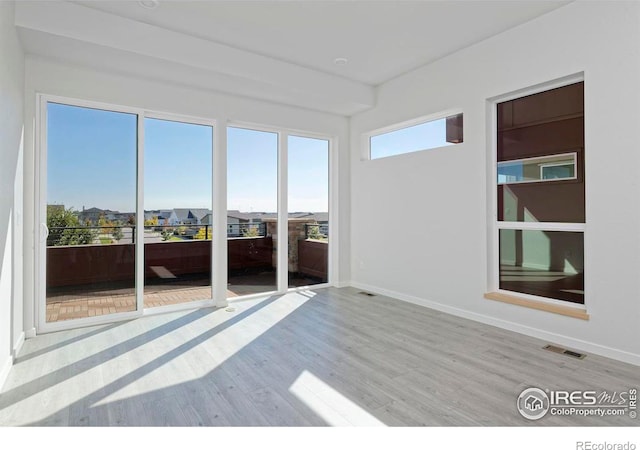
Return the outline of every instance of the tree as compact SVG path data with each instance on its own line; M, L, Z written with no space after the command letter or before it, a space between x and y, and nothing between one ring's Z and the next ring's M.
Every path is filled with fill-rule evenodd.
M113 228L109 228L114 225L111 221L107 220L103 213L101 214L98 220L98 226L102 227L104 227L99 229L99 232L104 234L108 234L113 232Z
M242 228L242 231L243 237L258 237L259 235L259 226L251 226L251 224L248 224Z
M71 208L67 209L63 207L47 207L47 226L49 230L49 234L47 241L47 246L81 245L92 244L98 233L95 229L90 227L81 225L77 212Z
M144 221L144 226L146 227L157 226L159 225L159 221L157 216L153 216L153 217Z
M123 238L123 232L121 227L117 226L118 227L113 228L111 234L114 240L117 242Z
M208 238L212 238L210 233L211 232L207 233L206 227L200 227L198 231L194 236L193 240L204 240Z
M320 232L320 228L319 224L312 224L314 225L309 225L307 229L307 237L310 239L321 240L325 240L325 236Z
M161 231L162 240L164 241L168 241L173 236L174 232L175 231L171 228L166 228Z

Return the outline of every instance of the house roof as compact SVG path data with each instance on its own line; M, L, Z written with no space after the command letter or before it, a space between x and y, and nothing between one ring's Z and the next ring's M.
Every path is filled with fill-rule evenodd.
M315 220L319 222L327 222L329 216L328 212L294 212L289 214L289 218L306 219L311 219Z
M329 213L327 212L315 212L317 213L313 213L312 216L317 222L328 222L329 220Z
M238 210L228 210L227 213L227 217L243 220L250 220L254 218L254 217L251 213L247 213L241 212Z
M198 218L196 219L200 220L207 215L212 213L212 211L208 209L202 208L174 208L173 210L178 220L184 220Z
M196 218L200 220L201 219L206 216L213 213L210 209L200 208L191 208L190 210L191 216Z
M81 211L84 213L118 213L118 211L114 211L106 209L103 209L105 210L95 207L90 207L92 208L84 209Z
M248 213L235 210L229 210L227 213L227 217L235 218L243 220L258 219L277 219L277 213L273 212L252 212ZM328 222L328 212L293 212L288 214L289 218L296 219L306 219L306 218L315 220L319 222Z

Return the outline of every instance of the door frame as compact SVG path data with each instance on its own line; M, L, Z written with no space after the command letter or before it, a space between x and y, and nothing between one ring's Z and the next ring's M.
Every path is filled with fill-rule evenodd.
M149 110L103 102L42 93L36 93L35 136L35 179L34 186L35 198L34 213L35 271L34 286L36 334L52 332L124 321L148 315L207 307L224 307L230 302L271 295L280 295L295 291L319 289L329 287L338 279L339 209L338 181L339 177L337 136L228 119L220 117L213 119ZM278 246L277 290L227 299L227 259L226 234L215 233L212 242L212 298L185 303L144 309L144 244L144 204L144 118L149 118L211 126L213 131L212 162L212 209L215 219L214 226L224 224L226 229L227 189L227 128L233 127L277 133L278 137L278 206L279 232L287 232L288 207L287 171L288 167L287 146L289 136L327 140L329 147L329 187L329 227L331 235L328 252L328 282L307 286L289 288L287 274L288 239L280 239ZM46 235L45 231L47 190L47 106L49 102L82 107L137 115L136 220L135 277L136 311L55 322L46 322Z
M35 256L36 272L35 287L36 309L36 333L44 333L82 327L98 325L128 320L150 314L197 307L215 306L213 298L190 302L180 305L172 305L168 307L144 308L144 120L148 118L208 126L212 126L212 151L215 155L216 124L215 120L151 111L132 107L39 93L37 94L36 129L36 150L35 185L36 198L34 215L36 227L35 237L36 247ZM46 322L46 275L47 263L46 258L47 176L47 120L47 103L57 103L71 106L89 108L121 113L133 114L137 116L136 193L135 265L135 285L136 307L135 311L54 322ZM212 181L212 196L215 189ZM212 247L212 260L214 254Z

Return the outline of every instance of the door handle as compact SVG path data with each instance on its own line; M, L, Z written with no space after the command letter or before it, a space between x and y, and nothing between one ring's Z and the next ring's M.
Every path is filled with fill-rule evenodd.
M49 229L45 223L41 223L41 240L46 241L49 235Z

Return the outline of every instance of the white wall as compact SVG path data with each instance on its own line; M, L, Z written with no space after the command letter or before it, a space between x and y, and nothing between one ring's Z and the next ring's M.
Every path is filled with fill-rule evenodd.
M344 117L305 109L195 89L179 85L84 68L28 55L26 59L25 122L32 124L36 113L36 93L41 93L127 106L203 118L256 124L264 126L284 128L294 131L320 134L336 138L338 158L334 166L341 166L338 175L339 196L334 192L340 200L338 207L340 220L337 226L346 231L341 233L339 262L335 264L340 270L333 279L339 284L349 278L350 263L349 250L349 184L348 119ZM34 268L35 223L34 212L35 151L33 130L30 126L25 135L25 238L26 244L25 265ZM34 333L34 270L25 273L25 306L30 334Z
M0 2L0 166L0 388L4 381L12 362L12 358L22 341L23 320L22 315L22 236L21 228L22 212L22 199L21 195L22 173L23 99L24 73L24 56L13 24L14 16L14 2Z
M640 154L637 129L640 122L640 3L576 2L379 86L377 107L352 118L352 248L352 284L437 308L581 349L640 364ZM487 174L492 160L487 142L487 99L584 71L585 93L587 228L585 242L586 303L591 319L586 321L482 299L488 288L488 216L494 184ZM375 129L417 117L460 107L464 111L465 143L456 146L373 161L361 161L361 134Z

